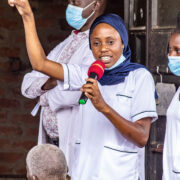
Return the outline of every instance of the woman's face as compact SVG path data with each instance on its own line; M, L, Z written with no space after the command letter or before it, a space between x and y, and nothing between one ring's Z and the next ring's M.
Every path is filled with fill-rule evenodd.
M172 35L169 42L169 56L180 56L180 34L178 33L176 33Z
M93 54L96 60L100 60L104 63L106 68L109 68L115 64L122 54L124 46L121 39L120 35L117 30L108 24L104 23L99 23L94 29L90 37L90 41Z

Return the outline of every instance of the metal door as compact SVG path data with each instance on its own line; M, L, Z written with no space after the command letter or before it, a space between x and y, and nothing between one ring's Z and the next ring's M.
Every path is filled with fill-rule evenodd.
M152 73L156 84L162 78L163 83L174 83L176 87L180 85L180 79L174 76L168 71L167 60L167 44L169 36L176 23L176 19L177 15L180 10L180 1L174 0L124 0L124 4L125 10L124 18L128 29L129 30L130 44L132 52L132 60L139 63L144 64ZM166 120L166 116L164 115L159 116L157 121L152 124L149 141L146 147L146 180L162 180L162 159L164 136L165 132Z

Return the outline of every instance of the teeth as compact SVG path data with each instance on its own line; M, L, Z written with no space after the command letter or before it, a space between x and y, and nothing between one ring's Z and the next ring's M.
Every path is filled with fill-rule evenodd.
M105 57L101 57L101 60L109 60L111 58L108 56L103 56Z

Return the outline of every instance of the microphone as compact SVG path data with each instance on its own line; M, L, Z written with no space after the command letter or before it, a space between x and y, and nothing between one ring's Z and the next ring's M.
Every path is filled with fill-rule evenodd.
M102 77L104 72L105 66L103 62L99 60L96 60L94 63L93 62L89 68L88 73L89 78L92 78L98 80ZM79 104L86 104L87 99L88 99L85 94L84 92L83 92L79 100ZM91 82L87 81L86 85L87 84L89 83L91 84Z

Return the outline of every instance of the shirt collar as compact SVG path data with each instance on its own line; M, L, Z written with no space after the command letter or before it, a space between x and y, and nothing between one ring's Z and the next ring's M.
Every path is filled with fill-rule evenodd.
M86 36L87 38L89 35L89 29L87 30L82 32L80 31L78 32L77 30L73 30L71 34L74 36L82 37Z

